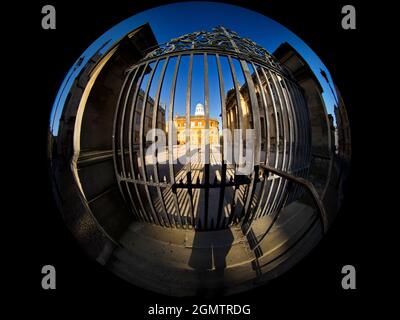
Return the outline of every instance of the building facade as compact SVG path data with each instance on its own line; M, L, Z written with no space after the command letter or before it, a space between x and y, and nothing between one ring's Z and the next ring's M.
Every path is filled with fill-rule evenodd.
M204 107L201 103L197 103L196 108L195 115L190 115L190 131L186 130L186 117L177 115L174 118L174 127L177 133L177 144L180 145L186 144L187 135L190 139L190 144L193 146L198 147L205 144L206 134L206 121L204 111ZM218 145L220 140L219 135L219 121L213 118L209 118L209 145Z

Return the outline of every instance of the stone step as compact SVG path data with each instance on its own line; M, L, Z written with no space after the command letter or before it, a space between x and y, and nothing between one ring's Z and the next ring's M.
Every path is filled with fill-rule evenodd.
M110 268L132 283L136 283L159 290L168 294L175 290L181 294L193 294L193 288L218 288L233 287L258 278L274 277L274 270L293 256L298 258L312 249L313 243L293 247L290 255L286 254L286 250L294 245L309 227L311 223L315 218L315 214L312 208L296 201L282 210L279 217L267 236L263 238L257 251L251 250L248 242L250 237L245 237L239 227L234 227L225 230L196 232L192 229L187 230L167 228L143 223L133 223L120 240L122 247L115 250ZM272 218L268 216L257 220L253 223L251 233L254 238L260 240ZM316 238L319 234L318 222L312 231L312 237ZM292 257L293 262L298 261Z

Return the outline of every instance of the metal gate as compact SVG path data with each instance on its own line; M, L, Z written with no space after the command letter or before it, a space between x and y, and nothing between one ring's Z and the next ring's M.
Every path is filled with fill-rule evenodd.
M174 228L194 228L198 230L216 230L274 213L301 196L301 188L289 187L288 180L265 169L269 167L300 177L307 177L311 159L311 136L308 109L301 91L289 73L264 49L249 39L241 38L234 32L221 26L209 32L202 31L182 36L156 48L145 56L140 62L126 70L126 78L121 90L114 121L113 146L115 171L121 193L127 205L138 220ZM238 174L239 164L226 160L234 158L235 154L241 156L247 145L252 145L251 171L247 174ZM155 157L149 157L148 151L155 142L166 147L154 150ZM236 133L241 144L228 148L228 143Z

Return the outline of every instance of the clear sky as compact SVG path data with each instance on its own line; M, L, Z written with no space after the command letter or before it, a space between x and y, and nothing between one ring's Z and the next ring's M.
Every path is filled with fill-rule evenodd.
M56 106L62 106L64 100L75 77L88 60L106 41L111 40L101 51L106 51L112 44L131 30L145 23L149 23L159 43L166 43L172 38L196 31L205 30L211 30L214 26L222 25L236 32L242 37L249 38L266 49L271 53L283 42L287 42L299 52L308 63L323 87L323 95L328 112L334 116L333 108L335 100L326 82L320 73L320 69L324 70L332 82L330 74L320 59L303 41L290 31L275 21L265 16L243 8L227 4L208 2L188 2L184 3L171 4L144 11L125 20L112 28L92 43L82 55L83 61L80 67L69 70L58 92L51 115L51 121L55 120L52 134L57 134L58 128L58 119L60 115L60 108ZM203 103L203 85L200 81L193 86L191 108L193 112L197 102ZM193 79L197 79L195 74L202 78L202 63L194 61ZM213 70L215 62L209 60L210 88L216 79L216 74ZM184 90L185 84L183 79L178 76L177 91L177 97L181 96L178 90ZM180 115L184 115L184 103L178 101L176 110ZM210 106L219 99L219 95L210 95ZM187 62L182 60L181 70L183 75ZM161 102L167 102L168 98L161 92ZM219 116L211 110L211 117Z

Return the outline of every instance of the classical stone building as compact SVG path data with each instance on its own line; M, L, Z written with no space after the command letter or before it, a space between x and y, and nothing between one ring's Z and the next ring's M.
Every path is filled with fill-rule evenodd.
M335 103L333 113L329 113L326 107L324 99L322 95L324 91L318 79L309 65L301 55L290 44L285 42L276 49L273 54L283 66L289 70L300 87L308 105L311 129L311 142L312 160L309 172L309 178L315 186L327 208L329 219L334 219L342 197L342 186L346 179L350 162L351 146L350 128L344 104L339 91L334 83L330 83L324 71L320 70L321 73L328 85L335 99Z
M190 115L190 144L197 147L205 144L205 137L206 121L204 113L204 107L201 103L197 103L196 108L195 115ZM186 117L182 116L176 115L174 119L174 126L177 131L177 141L178 145L186 144L186 138L188 133L186 129ZM209 118L209 145L215 145L219 144L219 121L213 118Z

